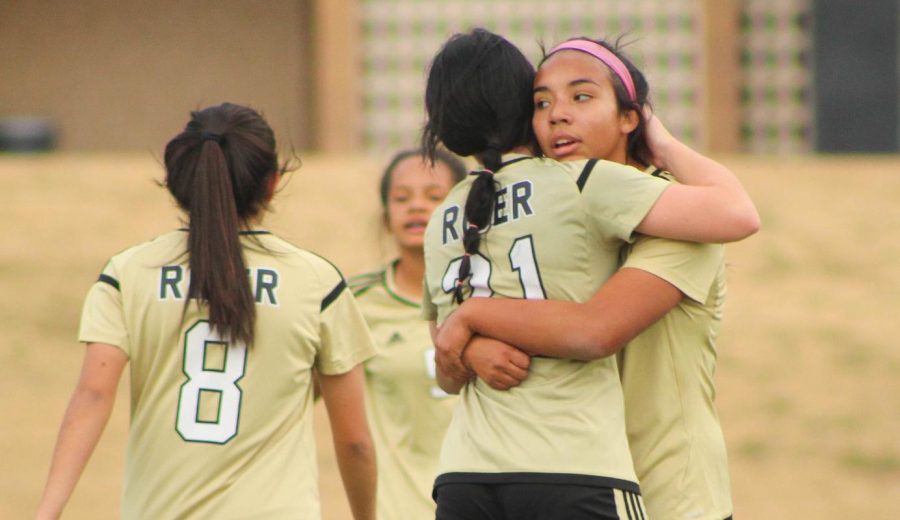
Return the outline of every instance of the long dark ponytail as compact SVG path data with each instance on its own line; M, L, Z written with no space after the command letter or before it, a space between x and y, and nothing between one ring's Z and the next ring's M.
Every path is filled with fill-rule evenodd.
M194 112L185 129L168 143L165 150L166 186L181 208L188 213L189 223L187 252L190 272L188 299L208 306L210 326L224 338L241 341L249 346L253 343L256 313L240 237L241 229L249 227L249 221L260 213L268 203L271 177L284 169L279 169L273 131L259 113L246 107L226 103Z
M459 156L475 156L485 169L472 173L477 176L470 188L464 210L466 225L463 236L464 253L454 296L457 302L463 301L462 286L471 274L471 256L478 253L482 233L489 228L498 186L492 175L502 167L501 153L520 147L536 150L532 125L534 68L518 48L500 36L483 29L475 29L469 33L453 35L433 58L426 85L425 102L428 118L423 131L422 146L432 159L440 143Z

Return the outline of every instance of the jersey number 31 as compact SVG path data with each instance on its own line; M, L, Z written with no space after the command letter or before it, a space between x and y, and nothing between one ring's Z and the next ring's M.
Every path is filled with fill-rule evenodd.
M532 235L525 235L514 240L508 254L511 269L518 273L520 284L523 292L522 297L528 299L547 299L537 262ZM471 297L490 297L493 293L490 284L490 280L492 268L490 261L481 254L475 254L470 257L471 267L471 276L468 282L472 290ZM442 280L442 288L448 294L453 291L459 277L459 271L462 261L462 257L457 257L449 263Z

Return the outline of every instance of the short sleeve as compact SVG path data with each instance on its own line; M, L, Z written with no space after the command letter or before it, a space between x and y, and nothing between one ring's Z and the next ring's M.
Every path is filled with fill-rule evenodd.
M87 294L83 307L78 337L80 342L89 343L104 343L120 347L127 355L130 348L119 278L112 263L109 262Z
M587 168L593 164L592 170L584 172L579 179L579 185L586 203L588 212L597 226L601 236L618 239L630 242L633 238L634 230L644 219L665 189L670 185L668 181L654 176L647 175L632 167L608 161L599 161L595 163L589 162Z
M342 278L321 302L320 335L321 345L317 356L316 367L324 375L335 375L347 372L376 354L375 344L357 303L351 292L347 288Z
M436 321L438 316L437 308L432 301L428 286L427 280L423 282L423 295L421 309L421 315L424 321Z
M720 244L710 244L672 240L640 235L631 247L623 266L643 270L659 277L672 284L688 297L699 303L705 303L724 259L724 246Z

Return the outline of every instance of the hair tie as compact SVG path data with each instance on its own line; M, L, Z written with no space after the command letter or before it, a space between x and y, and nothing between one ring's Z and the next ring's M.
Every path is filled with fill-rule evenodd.
M475 229L479 229L479 226L475 224L471 223L469 223L467 227L470 229L474 228Z
M459 287L461 287L465 284L464 283L461 279L457 279L455 285Z
M633 101L637 100L635 87L631 75L623 61L611 51L602 45L587 39L576 39L561 43L552 49L547 55L548 58L556 52L564 50L576 50L593 56L608 66L624 85L630 100Z
M216 133L207 131L203 131L200 136L203 141L211 140L217 142L215 143L221 144L223 139L223 135Z
M470 172L470 175L478 175L483 174L494 175L493 171L489 169L483 168L484 169L475 170Z

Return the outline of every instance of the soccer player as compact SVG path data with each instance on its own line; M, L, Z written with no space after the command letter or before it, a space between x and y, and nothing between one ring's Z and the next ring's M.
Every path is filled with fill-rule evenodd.
M715 342L720 327L725 291L724 247L720 244L689 243L644 236L629 245L624 265L587 304L470 299L447 321L438 336L438 345L456 350L469 334L478 333L523 347L530 353L584 359L610 355L645 325L633 319L636 314L662 318L629 343L618 358L624 393L628 438L647 511L651 518L721 520L731 516L732 509L725 443L714 405ZM534 88L535 110L533 126L545 155L560 160L577 160L588 156L635 165L654 175L665 175L655 167L645 139L647 133L641 112L649 90L642 73L622 53L606 42L580 38L567 41L550 51L539 68ZM527 373L516 350L495 344L487 351L477 341L463 354L478 375L497 388L515 387ZM558 146L562 135L574 145ZM625 86L630 80L635 87L633 96Z
M427 118L423 142L428 150L440 142L457 155L475 157L484 169L457 186L433 215L426 232L426 287L424 313L436 324L445 321L460 302L471 296L586 301L617 268L619 248L637 231L679 239L736 240L756 231L758 215L736 178L723 166L663 138L660 163L696 172L699 186L677 185L611 162L578 161L565 163L532 157L533 134L531 129L533 68L513 44L485 30L453 36L433 59L425 94ZM621 388L613 357L584 362L546 358L531 359L528 378L515 391L498 391L477 380L471 381L467 371L450 363L438 363L438 381L447 392L462 392L445 438L435 488L438 519L501 517L522 518L626 518L644 514L626 438Z
M374 344L354 300L337 268L322 258L291 245L261 227L263 216L287 165L278 166L274 134L264 119L251 108L226 103L193 112L187 126L167 144L165 152L166 186L186 216L188 225L113 255L86 296L79 335L86 348L81 375L66 411L37 518L58 518L108 420L121 372L130 363L131 424L127 449L121 518L320 518L316 458L312 426L311 372L316 368L331 424L338 462L355 519L375 519L376 462L364 408L364 378L361 364L375 353Z
M441 443L456 399L439 388L435 379L434 349L427 325L421 319L422 281L424 270L423 244L425 227L434 208L441 202L452 187L466 175L466 168L459 159L444 151L437 151L433 166L425 157L424 150L407 150L395 154L381 177L380 192L384 224L396 245L397 257L377 271L350 278L349 283L379 348L379 354L365 362L367 412L378 457L378 489L377 510L380 520L402 520L434 517L434 501L431 496Z

